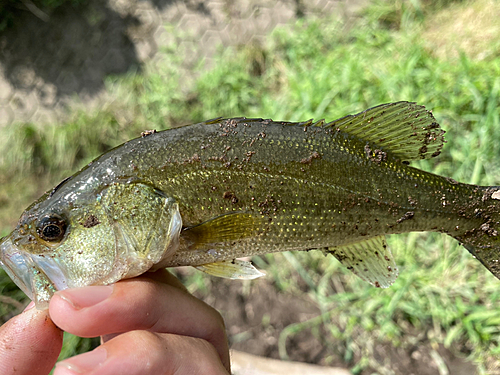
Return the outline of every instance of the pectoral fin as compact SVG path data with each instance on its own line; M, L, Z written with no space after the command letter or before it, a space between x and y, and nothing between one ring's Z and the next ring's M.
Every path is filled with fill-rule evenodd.
M231 279L254 279L265 275L265 274L256 269L251 263L247 261L240 260L234 259L236 260L204 264L199 266L195 266L195 268L208 274L214 276Z
M398 269L393 258L392 254L387 246L384 236L379 236L367 240L343 246L329 248L326 252L332 254L345 266L362 279L377 287L386 288L393 284L398 275Z
M264 229L266 222L263 217L246 213L239 212L224 215L214 218L192 227L184 229L182 236L191 244L190 249L200 249L205 248L209 245L219 243L236 241L256 235Z

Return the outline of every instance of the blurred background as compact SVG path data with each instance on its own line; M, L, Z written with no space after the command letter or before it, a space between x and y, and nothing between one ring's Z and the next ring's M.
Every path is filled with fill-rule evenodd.
M402 100L415 101L431 110L446 132L448 142L438 159L411 164L471 184L500 185L500 2L492 0L459 1L447 0L353 0L187 0L5 0L0 3L0 235L8 235L24 209L41 194L103 152L149 129L161 130L220 116L251 116L294 121L325 118L331 120L386 102ZM268 276L251 282L220 280L187 268L173 271L194 294L219 310L225 319L232 348L263 356L347 368L354 374L407 375L500 374L500 282L455 241L443 235L414 233L390 237L388 241L401 271L394 286L384 291L370 286L343 269L333 257L324 257L320 252L276 254L253 258L254 264ZM20 312L28 302L22 292L0 271L0 324ZM66 335L62 358L98 346L98 340Z

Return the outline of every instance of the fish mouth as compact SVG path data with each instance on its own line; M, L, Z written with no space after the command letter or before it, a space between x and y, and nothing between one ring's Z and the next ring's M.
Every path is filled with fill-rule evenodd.
M67 288L66 284L66 280L60 268L55 267L53 260L47 260L42 257L24 252L11 242L10 236L0 239L0 264L9 276L15 283L30 299L34 301L37 308L41 310L48 308L49 301L56 290Z

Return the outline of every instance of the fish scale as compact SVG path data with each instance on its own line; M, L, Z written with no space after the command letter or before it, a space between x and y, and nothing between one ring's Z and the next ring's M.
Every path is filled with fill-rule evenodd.
M151 270L174 266L193 266L209 274L232 278L252 278L262 275L252 265L236 258L281 251L319 249L334 256L357 275L377 287L389 287L396 279L399 270L385 241L385 235L417 231L441 232L456 238L496 276L500 278L500 213L500 188L469 185L416 169L408 165L412 160L436 157L443 146L443 133L430 112L415 103L398 102L381 105L328 123L324 121L294 123L245 118L219 119L160 132L150 131L104 154L33 203L22 216L16 229L0 243L0 258L5 269L18 285L43 309L54 290L78 286L107 284Z

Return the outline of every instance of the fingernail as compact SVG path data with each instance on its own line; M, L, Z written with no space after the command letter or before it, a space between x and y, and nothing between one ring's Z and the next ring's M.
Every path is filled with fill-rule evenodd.
M71 304L75 309L80 309L93 306L105 300L111 295L113 291L114 285L110 285L106 286L93 286L78 288L64 290L56 294L67 302Z
M90 352L79 355L63 361L56 364L54 375L70 375L83 374L91 371L96 369L102 365L106 361L107 357L107 351L103 348L98 348Z
M35 304L33 301L29 303L24 310L24 312L25 312L31 309L35 306Z

